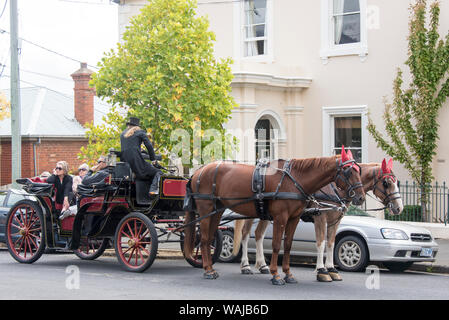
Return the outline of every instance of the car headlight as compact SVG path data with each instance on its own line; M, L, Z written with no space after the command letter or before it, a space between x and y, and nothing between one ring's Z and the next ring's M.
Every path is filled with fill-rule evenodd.
M407 235L401 230L388 228L384 228L380 230L382 234L385 239L408 240L409 239Z

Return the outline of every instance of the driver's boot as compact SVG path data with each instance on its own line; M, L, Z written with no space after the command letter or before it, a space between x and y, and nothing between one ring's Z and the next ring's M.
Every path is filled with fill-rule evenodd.
M159 194L159 182L161 175L162 177L162 172L158 171L155 175L153 179L152 184L151 183L149 194L151 195L155 195Z

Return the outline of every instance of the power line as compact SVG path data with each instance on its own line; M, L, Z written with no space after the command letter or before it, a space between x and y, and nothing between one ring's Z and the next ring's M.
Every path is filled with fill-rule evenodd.
M66 98L73 99L73 96L71 96L65 93L49 88L45 86L36 84L31 82L20 79L20 82L22 82L26 84L31 85L34 87L37 87L46 89L52 91L61 95L65 96ZM97 104L108 107L112 107L110 105L103 103L97 101L96 105ZM105 115L107 115L108 114L103 111L98 109L99 108L94 108L95 110L96 111L101 113ZM11 78L11 76L6 74L3 76L10 78Z
M5 10L8 0L5 0L5 3L1 13L0 14L0 19L3 15Z
M64 78L53 75L37 72L36 71L26 70L22 68L20 68L20 71L23 72L34 74L51 78L57 79L59 80L72 82L73 81L67 78ZM5 67L8 65L2 64L0 62L0 67ZM0 74L1 76L1 72Z
M38 44L23 38L18 37L20 38L19 39L23 41L33 45L47 51L65 58L76 62L81 63L82 61L75 59L60 53L42 46ZM2 33L6 33L10 34L10 32L6 30L2 29L0 29L1 34ZM89 66L96 69L100 69L97 67L92 65L86 64Z

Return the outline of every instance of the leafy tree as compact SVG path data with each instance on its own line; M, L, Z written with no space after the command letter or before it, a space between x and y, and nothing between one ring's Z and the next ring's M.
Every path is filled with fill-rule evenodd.
M10 103L7 99L5 95L1 92L0 93L0 121L10 117Z
M120 133L125 129L125 117L113 106L106 116L103 117L103 124L94 126L93 123L87 124L86 136L88 140L87 146L81 148L79 156L80 159L87 162L91 166L95 164L100 155L107 155L109 149L112 148L120 151L120 138L119 140Z
M421 187L421 200L424 213L429 185L433 181L432 168L432 160L435 155L438 139L438 114L449 95L449 81L448 77L449 65L449 32L443 41L438 32L440 12L439 1L433 2L430 7L430 22L426 20L427 0L417 0L415 4L410 7L412 13L409 26L408 49L408 58L405 64L410 68L411 80L408 88L403 88L404 83L402 70L398 69L393 88L394 94L393 103L385 102L384 118L386 132L389 137L389 141L378 131L371 118L369 120L368 130L382 150L404 165L412 177Z
M140 14L132 18L129 26L123 35L123 43L119 43L116 49L108 52L99 64L100 70L94 74L91 84L95 85L98 96L107 98L108 102L120 108L126 105L128 116L139 116L142 125L151 135L154 146L158 153L168 156L173 148L179 144L178 139L173 139L171 135L176 129L187 132L189 139L189 162L195 157L199 157L192 148L195 135L203 136L206 129L214 129L221 133L221 139L230 141L231 137L225 138L223 124L228 121L231 111L236 105L230 93L233 76L230 67L231 59L216 60L213 53L213 42L216 36L209 30L209 23L206 17L195 16L196 0L149 0L148 4L142 9ZM107 132L108 138L118 141L119 126L115 119L111 121L115 126L113 130ZM102 135L107 127L91 127L89 134L96 138ZM93 140L98 145L94 148L101 149L104 139ZM197 121L201 121L201 130L194 131ZM202 141L203 146L208 141Z

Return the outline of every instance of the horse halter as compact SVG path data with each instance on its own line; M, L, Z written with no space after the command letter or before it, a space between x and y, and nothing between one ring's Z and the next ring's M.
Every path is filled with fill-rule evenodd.
M341 159L337 159L337 172L334 180L337 186L337 180L341 180L349 187L346 191L346 194L349 199L353 199L356 195L355 190L359 188L363 188L363 184L361 182L357 182L352 185L349 180L352 174L352 169L356 170L361 176L362 170L361 168L353 158L342 163Z
M393 181L392 182L396 183L397 179L395 175L392 172L388 173L384 173L381 168L376 174L375 169L373 169L373 194L375 190L377 190L384 195L384 199L381 199L382 203L387 206L391 207L393 202L391 201L396 200L401 198L399 191L388 193L387 192L388 188L389 188L387 180L389 179ZM382 182L383 189L378 187L377 184L380 182Z

